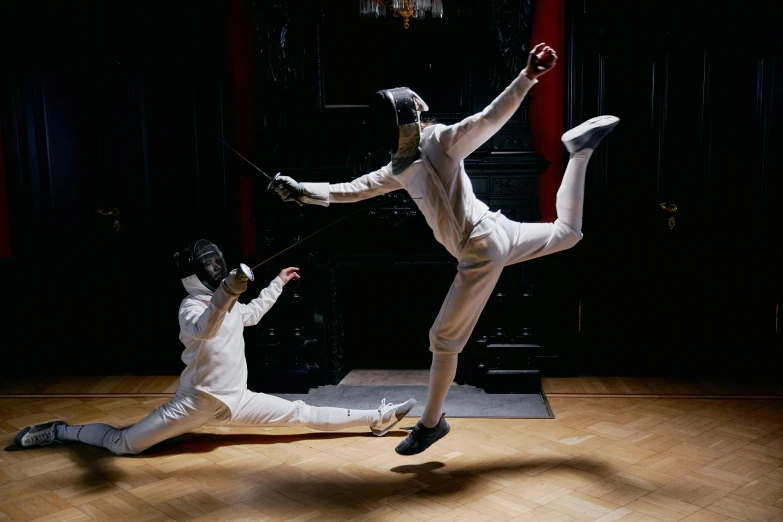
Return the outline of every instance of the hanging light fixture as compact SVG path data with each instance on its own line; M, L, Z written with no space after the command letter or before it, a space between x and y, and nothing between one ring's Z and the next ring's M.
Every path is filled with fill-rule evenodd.
M371 17L376 18L386 16L388 10L395 17L402 18L405 29L408 29L412 18L424 18L428 13L434 18L443 18L443 5L442 0L359 0L360 6L360 15L364 17Z

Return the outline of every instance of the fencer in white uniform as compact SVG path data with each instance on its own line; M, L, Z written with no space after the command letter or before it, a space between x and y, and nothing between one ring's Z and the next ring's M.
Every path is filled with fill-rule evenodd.
M589 120L564 134L561 139L571 155L556 200L557 218L554 223L518 223L507 218L499 211L493 212L475 196L463 160L495 134L516 112L528 91L556 62L556 53L543 43L530 52L525 70L483 111L450 126L439 124L421 126L420 113L429 109L426 104L413 90L402 88L379 91L370 102L370 114L378 147L391 154L391 162L379 170L360 177L349 183L300 183L288 177L278 177L276 189L284 200L320 205L355 202L404 188L419 208L437 239L458 261L458 272L430 332L430 349L433 353L428 400L423 415L408 437L395 450L406 456L419 453L447 434L450 428L442 413L443 403L456 373L458 355L466 344L504 267L574 247L581 238L582 214L586 168L592 152L619 121L615 116L602 116Z
M330 431L359 426L368 426L375 435L382 436L392 429L417 403L413 399L397 405L383 401L376 410L361 410L311 406L301 401L290 401L274 396L250 391L247 387L247 369L243 331L245 327L257 324L276 302L287 282L300 278L296 267L286 268L255 299L244 305L236 300L246 289L253 271L234 270L227 274L225 260L219 248L209 241L201 240L177 253L175 259L183 285L188 294L182 301L179 310L180 339L185 347L181 358L185 364L175 396L136 424L122 429L104 424L72 425L57 421L27 427L19 432L15 440L18 447L40 446L56 442L75 441L103 447L118 455L137 454L158 443L206 425L216 426L271 427L305 427L321 431Z

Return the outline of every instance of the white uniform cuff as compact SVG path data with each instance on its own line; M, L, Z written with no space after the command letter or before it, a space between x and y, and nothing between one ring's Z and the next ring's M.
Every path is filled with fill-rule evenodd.
M526 75L524 71L517 77L514 83L519 83L516 87L521 89L525 93L534 85L539 81L536 79L531 79Z
M269 288L275 290L282 291L284 284L283 280L278 276L270 283Z
M220 310L229 311L240 295L233 295L226 292L221 283L215 291L210 301L210 303Z
M319 205L324 207L329 206L329 183L300 183L305 193L302 197L304 203Z

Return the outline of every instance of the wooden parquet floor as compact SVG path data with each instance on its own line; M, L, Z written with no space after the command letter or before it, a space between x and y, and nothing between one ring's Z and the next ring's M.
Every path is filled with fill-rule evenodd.
M759 400L555 397L549 399L556 416L554 420L450 419L453 431L421 456L400 457L392 449L407 432L395 431L380 439L361 428L327 435L304 429L203 428L133 457L117 457L101 449L80 445L54 445L27 451L0 452L0 522L55 521L372 521L618 521L629 522L680 521L783 521L783 400ZM29 424L58 418L71 423L102 422L122 426L135 422L167 399L163 397L51 397L45 398L0 398L0 444L10 445L17 430Z
M742 381L737 379L608 377L604 376L584 376L569 378L542 378L542 388L548 397L664 397L683 398L692 397L754 398L783 397L783 380L756 377ZM172 397L179 383L179 376L103 376L99 377L75 377L0 379L0 396L114 396L119 394L127 396ZM371 384L388 385L399 384L428 385L428 374L427 370L367 371L354 380L350 374L343 383L357 385Z

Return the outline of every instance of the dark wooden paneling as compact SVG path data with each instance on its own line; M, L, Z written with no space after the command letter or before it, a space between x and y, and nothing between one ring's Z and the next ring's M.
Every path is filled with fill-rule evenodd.
M533 1L489 1L461 0L449 3L443 20L414 20L406 31L399 18L361 19L355 3L327 3L315 9L302 3L253 1L257 34L261 98L259 151L263 151L266 168L288 174L300 181L347 181L389 162L362 150L361 132L368 98L378 90L407 84L429 103L431 116L441 123L452 123L483 109L523 68L529 46ZM326 382L335 382L354 365L369 367L427 367L430 359L427 335L456 272L456 262L436 241L414 204L404 192L353 205L332 205L329 209L281 205L259 190L253 196L259 228L259 256L274 252L325 225L359 211L296 249L295 253L272 261L279 268L290 262L327 281L322 298L323 331L310 330L323 343L317 363L325 370ZM528 100L507 125L464 163L478 197L515 220L539 220L537 177L549 163L534 150L528 122ZM516 323L525 322L528 331L554 327L529 316L488 313L474 337L507 340L518 334ZM492 299L514 308L508 296L524 300L531 298L524 268L508 269ZM560 348L559 338L541 333L549 341L542 350L556 353ZM501 364L510 369L528 363L524 356ZM462 366L476 366L492 354L482 353ZM300 323L312 324L305 316Z
M628 371L648 373L762 371L780 356L775 350L775 305L779 296L776 269L780 198L780 170L771 170L769 145L775 123L773 116L782 87L775 79L780 46L775 39L774 17L763 9L734 16L712 4L694 3L683 9L667 9L658 4L632 5L608 0L594 0L571 9L567 108L570 125L598 114L616 114L622 122L592 163L588 183L583 245L570 256L586 279L581 286L583 355L587 371ZM676 205L676 213L661 209L659 204Z
M4 3L5 21L14 21L3 37L15 41L16 54L3 64L3 118L15 254L6 273L17 273L10 285L21 301L7 321L22 342L10 348L20 360L18 365L2 365L2 373L33 374L60 373L178 373L182 367L175 314L184 291L172 272L172 253L194 237L206 237L224 245L229 254L236 250L236 169L225 161L223 147L199 130L202 124L220 135L230 123L223 109L225 93L227 11L221 3L190 5L139 3L120 7L102 2L50 3Z

